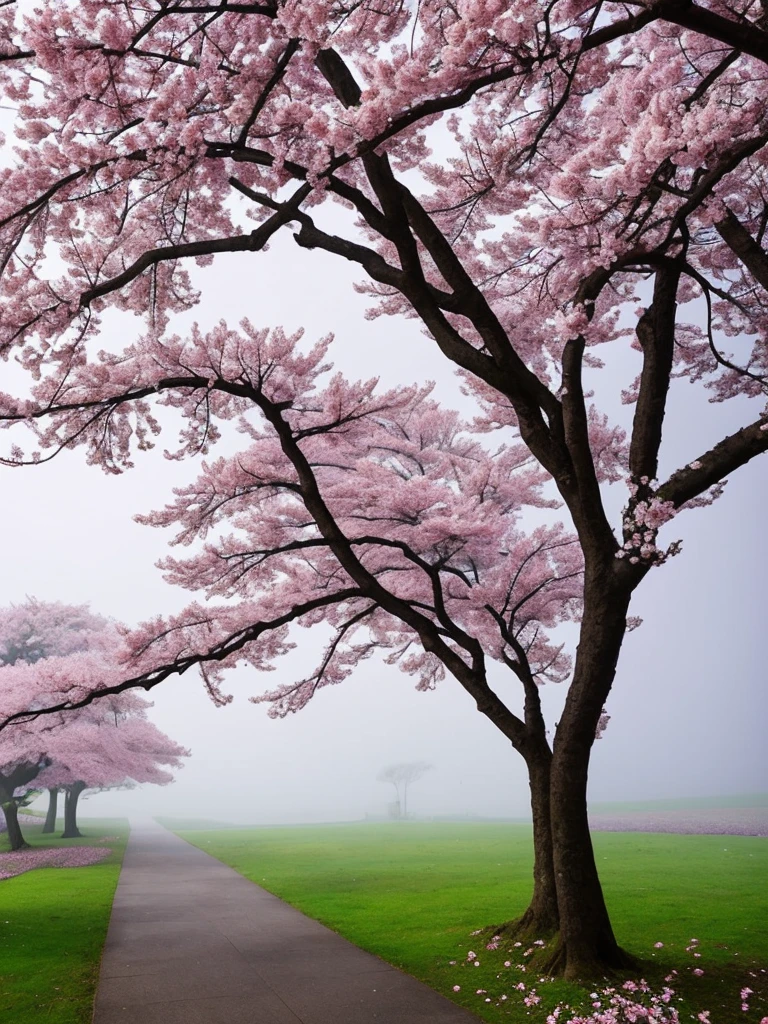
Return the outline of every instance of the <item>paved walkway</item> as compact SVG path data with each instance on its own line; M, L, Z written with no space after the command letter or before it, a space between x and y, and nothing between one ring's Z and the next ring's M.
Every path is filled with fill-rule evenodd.
M153 822L133 824L111 917L95 1005L94 1024L418 1024L476 1024L478 1019L412 978L358 948Z

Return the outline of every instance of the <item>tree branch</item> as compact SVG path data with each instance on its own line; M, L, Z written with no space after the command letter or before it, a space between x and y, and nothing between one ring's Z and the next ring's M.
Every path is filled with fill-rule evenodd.
M761 419L727 437L686 467L677 471L656 490L659 500L672 502L678 507L701 495L737 469L768 450L768 419Z
M752 277L768 292L768 255L729 208L725 217L715 223L715 228L731 250L750 272Z
M675 324L677 305L677 291L682 268L678 262L670 261L656 270L652 303L637 323L636 333L643 352L643 362L638 396L633 422L629 462L630 475L636 482L643 476L652 479L656 477L663 425L674 356Z
M117 684L92 691L83 698L75 700L63 700L49 707L15 713L0 720L0 732L15 721L33 721L44 715L75 710L87 706L102 697L122 693L129 689L140 688L147 692L173 675L181 675L192 667L225 660L264 634L288 624L318 609L363 596L359 588L346 588L296 605L288 612L271 620L266 620L237 631L205 652L177 658L174 662L162 665L147 672L126 679Z
M296 218L300 204L312 189L308 184L303 186L286 202L281 204L274 214L247 235L239 235L226 238L204 240L156 248L147 251L120 274L97 285L83 293L80 298L80 307L87 307L96 299L124 287L151 267L167 261L226 252L260 251L281 226Z
M699 33L758 59L768 64L768 34L755 23L745 19L741 21L732 20L694 3L690 0L659 0L641 13L603 27L587 35L582 44L582 49L589 50L612 41L625 35L634 34L653 21L660 20L669 22Z

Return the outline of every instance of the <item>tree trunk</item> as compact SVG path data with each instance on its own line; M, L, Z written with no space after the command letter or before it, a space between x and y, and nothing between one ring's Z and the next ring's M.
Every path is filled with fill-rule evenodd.
M494 930L508 936L526 940L544 939L556 933L559 928L559 919L553 853L550 806L550 782L552 754L544 740L540 748L525 757L528 768L533 826L534 868L533 872L534 882L532 898L528 907L522 916Z
M553 851L550 796L552 755L546 745L541 752L528 762L529 780L533 826L534 858L534 887L532 899L528 909L521 920L522 931L533 939L543 938L556 932L559 926L559 919Z
M86 787L86 784L82 782L77 782L66 788L65 803L64 830L62 834L62 838L76 838L82 835L77 826L77 805L80 795Z
M51 788L49 791L49 803L45 821L42 830L43 834L54 833L55 827L57 814L58 788Z
M5 774L0 773L0 802L6 821L8 834L11 850L16 850L28 847L21 831L18 819L18 805L14 799L14 794L17 788L24 787L38 775L45 762L41 761L36 763L24 762L16 765Z
M550 788L553 852L560 924L560 943L547 969L565 974L567 979L596 979L615 969L631 966L632 960L617 944L606 908L594 858L587 816L587 782L590 753L600 715L611 687L626 626L626 614L631 594L630 588L619 588L611 572L589 574L585 583L585 606L573 679L555 737Z
M29 847L23 836L18 819L18 805L12 797L2 803L2 809L5 817L7 828L7 832L11 850L15 851Z

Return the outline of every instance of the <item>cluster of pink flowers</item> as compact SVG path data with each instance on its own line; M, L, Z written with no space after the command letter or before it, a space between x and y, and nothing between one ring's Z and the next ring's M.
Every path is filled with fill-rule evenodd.
M661 993L652 993L646 982L642 980L638 983L625 983L620 990L613 987L607 987L598 992L590 993L593 1012L585 1015L573 1012L568 1004L560 1004L546 1017L547 1024L611 1024L637 1024L637 1022L652 1021L656 1024L678 1024L680 1018L677 1010L669 1004L675 991L669 988L664 988ZM622 990L634 993L638 991L649 996L646 1002L639 1002L636 996L630 997L624 995Z
M7 879L37 868L50 867L78 867L94 865L104 859L111 852L108 847L65 847L49 849L30 849L0 854L0 880Z
M630 485L631 498L623 517L624 544L616 554L616 558L628 558L631 564L636 564L642 561L660 564L679 551L679 543L671 545L665 552L656 546L656 539L659 528L674 517L677 511L675 504L670 501L664 501L653 495L652 488L656 481L651 481L646 477L642 477L639 484L633 481ZM647 496L639 501L637 497L641 484Z

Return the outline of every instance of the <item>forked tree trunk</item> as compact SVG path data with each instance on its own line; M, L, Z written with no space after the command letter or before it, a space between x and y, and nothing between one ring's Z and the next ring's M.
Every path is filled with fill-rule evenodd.
M64 830L62 834L62 838L76 838L82 835L77 826L77 806L80 795L86 787L86 784L82 782L77 782L66 788L65 800Z
M51 788L49 791L49 802L46 816L42 831L44 834L53 833L55 830L57 811L58 794L59 792L58 788Z
M626 614L631 593L618 588L608 572L585 582L585 606L573 679L555 737L550 790L554 866L560 922L560 941L548 969L571 979L595 979L610 971L631 966L632 960L617 944L605 904L594 856L587 817L587 780L590 754L599 717L611 687L626 626Z
M18 819L18 806L15 800L11 798L2 802L2 809L5 817L7 828L7 832L11 850L14 851L27 848L29 846L24 839Z

